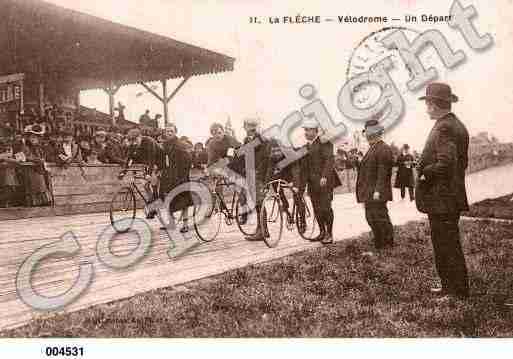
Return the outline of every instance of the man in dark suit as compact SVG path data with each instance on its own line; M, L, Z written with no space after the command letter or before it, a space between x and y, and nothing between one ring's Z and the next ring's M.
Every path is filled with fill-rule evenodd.
M308 119L303 122L308 153L303 162L303 176L308 188L308 192L312 202L314 213L320 229L320 235L316 240L320 241L324 244L329 244L333 243L333 231L334 215L332 207L333 193L335 188L341 185L340 180L335 170L334 149L333 144L329 141L322 143L319 137L319 126L318 122L312 119Z
M163 145L162 158L162 162L161 166L162 170L160 185L160 197L164 200L167 194L181 184L190 182L190 170L192 166L192 157L187 149L186 144L179 140L176 135L177 129L173 123L166 126L166 138ZM174 220L173 213L180 210L184 213L184 226L181 231L183 233L187 232L188 213L187 208L193 205L192 198L190 192L182 192L171 201L169 210L171 215L169 220Z
M418 210L428 214L431 230L431 237L433 245L436 267L441 280L442 288L433 288L431 292L444 294L444 300L454 296L465 299L469 294L468 274L461 244L458 225L461 211L469 210L465 185L465 170L468 164L468 154L469 136L467 130L463 124L451 111L451 104L459 99L452 92L449 85L441 83L432 83L427 86L426 93L420 100L425 100L429 117L436 122L427 139L417 168L418 176L416 203Z
M254 156L255 166L254 170L255 174L255 188L256 186L255 210L257 214L257 232L252 236L245 237L248 240L263 240L264 236L268 236L266 224L260 222L260 214L264 197L263 189L266 184L270 179L271 171L271 143L259 133L260 129L260 119L255 117L249 117L244 120L244 128L246 132L246 136L243 141L245 146L253 141L257 141L258 145L254 149ZM239 170L247 175L245 168L239 168Z
M406 188L408 188L409 195L410 201L414 201L414 181L413 164L415 160L413 156L409 152L409 145L404 143L402 151L395 160L395 164L397 165L397 171L394 186L394 188L399 188L401 195L401 199L404 199L406 194Z
M358 170L356 189L357 203L364 203L366 219L373 233L373 238L376 250L393 247L393 226L390 220L387 207L387 201L392 201L392 191L391 180L393 161L393 155L389 146L383 141L382 136L384 132L383 126L374 118L366 122L363 132L369 143L370 147L360 163Z

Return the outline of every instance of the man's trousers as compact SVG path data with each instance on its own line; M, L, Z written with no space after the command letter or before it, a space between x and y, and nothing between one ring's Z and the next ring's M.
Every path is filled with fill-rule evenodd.
M433 246L435 262L438 274L441 280L443 289L448 293L462 297L467 297L469 293L468 274L465 260L460 240L460 234L458 225L460 216L459 212L452 214L428 214L431 230L431 237Z
M372 231L374 243L376 249L381 249L387 246L393 246L393 226L390 219L385 201L374 201L365 203L365 211L366 219Z

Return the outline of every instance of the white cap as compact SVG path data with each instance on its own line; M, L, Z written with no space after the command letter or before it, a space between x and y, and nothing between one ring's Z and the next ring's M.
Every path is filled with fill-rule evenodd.
M319 128L319 124L315 119L311 119L309 118L304 121L303 120L302 127L305 128L310 129Z

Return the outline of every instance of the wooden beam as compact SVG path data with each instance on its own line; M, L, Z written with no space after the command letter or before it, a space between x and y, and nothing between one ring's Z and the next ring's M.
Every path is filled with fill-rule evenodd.
M112 122L113 126L115 124L114 107L115 98L114 97L116 93L117 93L121 86L117 86L111 83L109 87L107 88L103 88L103 89L107 94L109 98L109 113L111 117Z
M167 126L169 122L169 118L168 103L169 102L167 99L167 81L168 80L164 79L162 81L161 79L163 91L163 98L167 100L165 101L161 101L163 102L164 112L164 127L168 127Z
M166 102L169 103L169 102L178 92L187 81L190 77L191 76L186 76L178 86L170 95L169 97L166 97Z
M121 86L118 86L112 85L112 87L108 88L101 88L109 95L115 95L117 93Z
M152 89L146 84L142 82L139 82L140 86L141 85L149 92L158 99L160 100L158 101L164 102L164 99L159 95Z

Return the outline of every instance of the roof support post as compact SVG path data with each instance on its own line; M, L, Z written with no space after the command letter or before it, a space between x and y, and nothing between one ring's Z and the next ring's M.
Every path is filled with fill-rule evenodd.
M44 115L44 110L45 104L44 100L45 96L45 86L44 82L40 78L38 89L38 104L40 117Z
M190 77L190 75L186 75L182 81L172 93L168 97L167 88L167 79L161 79L162 89L162 96L161 96L149 86L143 82L138 83L143 87L163 104L163 109L164 121L165 127L169 122L169 109L168 105L170 101L178 92L183 86Z
M169 122L169 118L168 120L169 114L168 105L171 99L174 97L187 81L190 77L189 75L185 76L181 82L169 96L167 94L167 80L163 79L162 81L163 89L163 97L164 101L161 102L163 102L164 110L164 118L165 124L166 126Z
M163 99L162 104L163 102L164 122L164 128L166 128L169 122L169 113L167 95L167 81L168 80L164 79L162 81L161 79L163 91Z
M115 95L120 88L122 86L116 86L112 83L110 83L109 87L103 89L107 94L109 97L109 113L111 117L113 126L115 123L114 109L115 103Z

